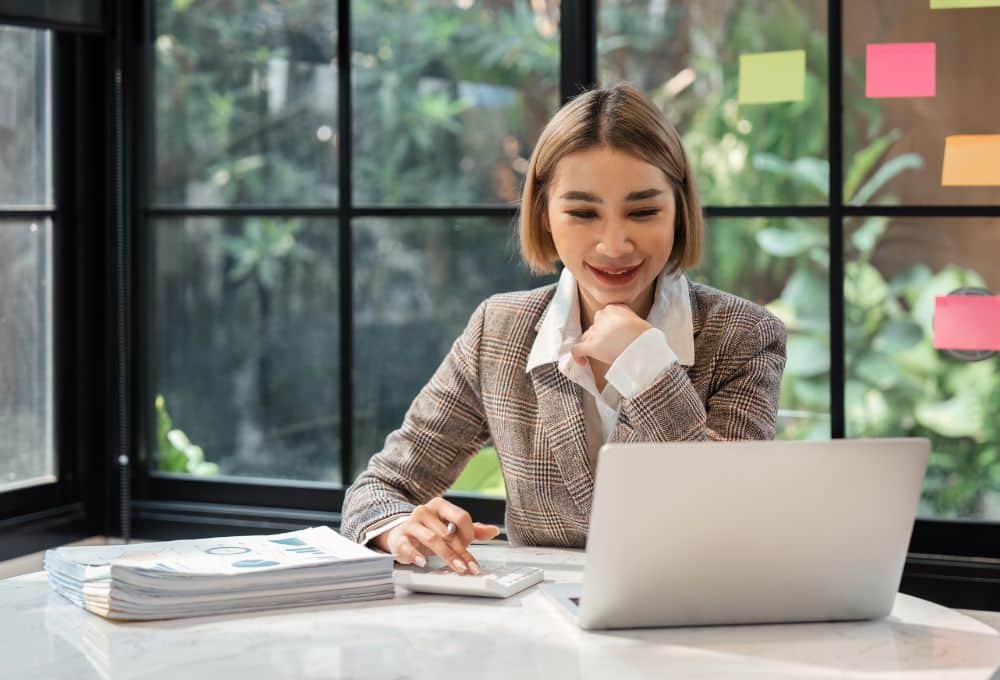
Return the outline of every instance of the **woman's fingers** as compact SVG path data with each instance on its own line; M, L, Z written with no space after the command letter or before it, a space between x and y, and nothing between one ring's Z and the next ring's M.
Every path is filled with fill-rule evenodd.
M452 569L460 573L465 573L469 570L466 559L452 547L450 543L440 534L433 531L425 525L414 522L408 529L409 534L428 547Z
M489 540L495 538L500 532L500 528L494 525L489 525L476 522L473 524L474 532L474 540Z
M414 544L407 535L402 534L396 539L396 543L391 552L397 561L403 564L415 564L420 567L426 566L426 559L421 551Z
M458 554L467 570L477 575L480 571L479 563L468 550L468 546L475 538L473 524L470 514L465 510L438 496L427 504L427 508L438 516L441 522L448 521L454 526L454 534L448 534L447 524L441 533L454 551ZM436 522L431 528L437 528Z
M474 536L473 523L470 514L465 510L447 501L440 497L436 497L427 505L442 521L451 522L455 525L456 530L455 535L461 540L463 548L472 542Z

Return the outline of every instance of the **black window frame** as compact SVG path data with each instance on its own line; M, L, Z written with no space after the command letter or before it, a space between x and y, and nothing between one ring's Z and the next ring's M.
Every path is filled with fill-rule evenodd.
M513 219L517 208L507 206L389 207L353 206L351 178L351 68L338 68L339 206L261 206L201 208L152 204L152 39L153 1L105 0L102 26L68 26L47 19L5 15L0 1L0 21L57 30L55 133L56 209L0 211L0 218L34 215L56 219L56 302L57 444L61 477L58 489L32 489L0 494L0 534L30 536L29 540L5 544L0 557L87 534L103 533L154 539L273 531L326 523L338 528L345 487L318 483L238 478L204 479L151 472L153 411L148 343L151 319L143 302L151 290L151 219L197 216L259 216L324 217L335 223L339 233L342 478L350 481L353 414L353 356L351 230L355 217L488 217ZM844 368L843 220L855 216L920 217L1000 217L1000 205L845 206L843 195L843 0L827 0L829 74L828 143L830 170L829 200L825 205L704 207L707 218L808 217L827 219L830 251L831 435L845 437ZM934 519L916 520L900 590L952 606L1000 610L1000 523ZM565 102L597 81L597 0L563 0L560 24L560 102ZM452 492L446 496L484 521L503 524L504 500ZM338 64L350 64L351 0L338 0ZM92 159L101 158L101 173L93 173ZM76 123L67 111L86 112ZM62 527L61 535L44 527Z
M52 134L48 162L52 164L53 192L51 204L0 208L0 221L48 220L52 229L52 322L53 439L56 480L0 493L0 561L94 535L110 533L107 480L101 441L107 426L103 414L106 357L101 352L107 329L103 322L109 303L102 279L105 259L106 163L107 51L102 2L85 1L61 3L59 7L31 7L29 2L1 0L0 24L50 32L52 49L48 73L51 86Z

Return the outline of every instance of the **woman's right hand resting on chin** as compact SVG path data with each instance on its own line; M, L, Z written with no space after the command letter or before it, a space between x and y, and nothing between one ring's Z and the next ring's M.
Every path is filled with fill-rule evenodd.
M415 564L420 567L426 566L426 556L437 555L455 572L478 574L480 570L479 564L467 549L472 540L488 540L497 536L501 530L495 526L473 522L468 512L441 497L436 497L425 504L419 505L413 510L408 520L393 529L374 538L371 542L381 550L392 554L397 562L404 564ZM450 520L457 528L453 535L448 535L447 524Z

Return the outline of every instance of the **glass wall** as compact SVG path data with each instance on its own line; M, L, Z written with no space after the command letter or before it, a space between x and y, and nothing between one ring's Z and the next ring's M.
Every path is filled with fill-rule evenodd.
M352 114L351 197L340 197L337 3L333 0L260 1L183 3L161 0L155 3L155 175L151 209L163 212L145 225L152 240L154 311L149 315L151 382L146 418L155 418L154 471L204 477L253 476L349 484L383 442L442 358L480 300L496 292L540 285L551 279L532 278L513 254L509 218L494 218L496 205L516 202L534 140L559 105L559 3L421 1L406 3L384 1L352 3ZM455 488L503 494L494 454L486 448ZM352 451L343 448L341 353L344 336L353 337ZM470 218L379 216L382 209L472 207L483 203L495 209ZM352 309L341 310L340 230L349 230ZM345 455L352 479L342 479Z
M52 326L53 287L52 264L53 225L48 218L0 218L0 417L0 490L55 481ZM34 209L45 215L53 209L51 146L51 88L50 81L51 37L48 32L0 25L0 210Z
M350 65L337 63L341 34L335 0L155 2L155 177L149 233L154 242L153 383L146 411L156 422L156 469L206 476L264 476L348 484L383 445L480 300L495 292L535 287L553 279L530 277L513 250L514 215L532 146L560 102L559 5L555 0L437 0L352 2ZM841 436L927 436L935 447L920 513L925 517L997 519L999 478L997 358L992 350L953 352L934 338L937 298L966 290L995 296L1000 244L995 208L1000 196L989 144L999 144L992 38L1000 33L1000 8L932 11L927 0L842 0L842 45L829 45L827 0L603 0L597 3L597 80L602 86L626 79L646 92L678 128L694 166L708 218L705 257L691 278L765 304L790 331L777 436L794 440ZM488 446L465 471L454 489L503 496L503 480ZM350 155L341 146L343 68L350 68ZM843 180L843 205L831 204L831 167ZM843 158L831 157L830 126L843 132ZM843 74L829 74L830 47L842 57ZM830 112L829 99L842 86L843 110ZM842 309L844 327L830 328Z

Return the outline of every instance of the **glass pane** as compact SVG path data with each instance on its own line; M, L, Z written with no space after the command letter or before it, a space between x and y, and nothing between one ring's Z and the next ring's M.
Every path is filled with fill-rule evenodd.
M367 0L352 3L354 115L354 200L360 204L456 205L516 202L532 148L542 128L559 107L559 1L527 2L520 0L424 0L402 3L386 0Z
M328 205L337 203L337 2L331 0L250 1L214 0L183 2L160 0L156 3L156 37L154 46L155 96L155 202L199 206L261 204L303 204Z
M994 351L935 349L935 333L963 328L935 329L936 298L964 289L996 294L1000 289L1000 218L869 218L845 221L845 301L846 423L848 436L916 436L930 438L933 450L920 508L921 516L1000 520L1000 356ZM975 328L984 325L982 316L964 320Z
M783 321L788 332L787 361L783 377L779 405L777 437L781 439L826 439L831 437L830 407L829 248L827 220L798 218L767 218L712 219L707 227L705 256L697 270L691 273L691 278L766 306Z
M0 25L0 206L45 205L52 203L52 185L50 156L51 142L51 97L49 76L51 49L49 32Z
M603 0L599 6L598 37L598 72L602 86L626 79L652 97L678 129L695 168L704 204L716 205L822 204L828 200L827 6L825 0L723 0L662 2L658 0ZM784 55L798 66L797 76L777 75L746 91L751 95L774 95L774 103L740 103L740 55L804 51L805 71L801 71L801 55ZM794 93L762 91L787 82L795 82Z
M965 10L931 10L927 0L844 0L844 84L845 200L857 204L996 204L1000 199L1000 128L996 111L1000 108L1000 90L996 86L996 39L1000 32L1000 7ZM974 146L955 156L956 147L951 147L947 178L945 171L946 136L967 136ZM975 157L995 169L976 168ZM990 180L993 186L961 186ZM964 177L950 175L965 168ZM990 152L989 139L996 140Z
M339 315L336 223L319 220L268 218L159 220L156 224L152 367L157 426L153 465L157 470L205 475L264 476L340 483Z
M493 293L537 287L555 281L554 277L533 277L519 261L508 224L503 220L461 219L450 222L437 218L398 220L365 219L354 223L355 439L354 476L364 469L370 456L381 450L387 434L401 425L405 411L439 365L478 304ZM456 485L463 490L503 496L503 485L495 459L487 449Z
M37 222L0 222L0 325L0 347L4 348L0 361L0 466L0 491L27 485L55 481L53 427L52 281L52 230L50 221Z

